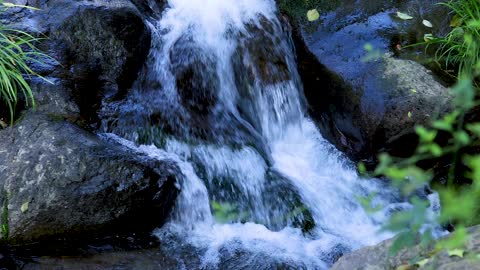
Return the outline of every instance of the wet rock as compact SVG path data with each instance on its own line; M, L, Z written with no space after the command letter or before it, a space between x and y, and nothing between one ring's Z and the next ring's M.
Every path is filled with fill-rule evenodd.
M174 254L165 253L158 249L150 249L148 250L104 253L88 257L80 258L38 258L34 262L26 264L22 269L27 270L86 270L90 269L115 270L139 269L146 270L151 270L162 269L169 270L192 269L201 269L205 267L198 258L198 253L185 252L185 251ZM238 270L257 269L261 270L290 269L309 269L308 267L299 262L295 262L273 258L275 256L267 256L264 254L252 254L252 252L237 250L232 252L227 248L220 250L221 257L216 268L210 265L208 269L234 269Z
M98 112L101 108L103 101L120 98L124 96L137 78L149 52L151 36L149 29L144 21L144 16L131 1L26 1L28 5L41 8L37 11L21 9L21 16L10 16L6 23L15 25L32 33L40 33L48 38L38 45L41 50L56 60L46 59L44 64L33 63L33 69L44 77L59 79L70 89L72 97L79 106L81 115L84 119L92 124L99 124ZM135 1L138 6L146 1Z
M267 173L267 182L264 193L264 203L270 211L268 216L279 217L277 220L268 220L271 224L270 229L275 230L280 230L286 227L300 228L304 234L308 234L315 228L316 224L311 212L304 204L299 192L285 176L278 172L272 170Z
M116 98L125 94L136 79L149 51L150 45L150 33L139 14L135 10L127 8L111 9L87 8L77 12L70 17L53 32L51 37L63 47L60 51L62 62L74 75L68 79L72 86L73 94L79 104L81 109L90 112L89 118L95 117L95 111L91 112L92 104L98 109L101 105L102 97L116 95Z
M214 107L219 96L220 80L217 73L217 60L211 57L206 50L203 50L200 45L196 45L190 38L185 37L178 40L172 48L170 52L170 60L172 64L172 72L176 79L176 88L181 99L183 106L192 112L192 118L196 115L207 115Z
M365 1L342 1L342 5L330 10L321 10L322 14L320 21L316 24L302 25L296 28L294 35L299 65L299 71L303 79L306 97L310 105L309 111L318 124L324 136L337 147L356 159L370 159L379 152L388 150L396 154L406 154L404 149L413 149L415 145L413 127L417 124L426 124L431 119L448 111L450 95L448 89L435 73L422 66L426 57L421 58L418 53L403 54L403 45L422 41L424 33L433 32L439 36L447 27L448 17L444 8L434 4L439 1L421 1L383 2L363 0ZM401 20L396 15L397 10L413 16L414 20ZM433 23L434 29L427 28L421 23L424 18ZM372 49L369 53L363 48L369 43ZM407 141L410 147L404 146Z
M31 263L26 264L23 269L28 270L82 270L92 269L113 270L141 269L145 270L168 269L180 269L174 259L165 256L157 249L149 249L151 250L129 251L104 253L95 255L89 257L67 258L69 259L55 258L40 258Z
M240 98L239 98L237 107L242 117L256 129L261 131L261 121L258 107L256 102L259 95L268 95L268 87L277 84L283 83L289 81L292 77L291 73L294 67L289 67L285 50L286 42L290 29L286 30L280 25L261 17L259 25L255 24L247 24L247 32L238 34L238 44L231 60L236 87Z
M126 230L150 230L160 225L168 214L178 192L175 186L177 177L182 177L174 162L154 160L132 152L112 142L104 140L83 130L67 121L38 112L27 114L21 122L10 128L0 131L0 167L1 207L2 240L16 244L67 237L89 237Z
M333 265L332 270L346 270L375 269L389 270L400 269L399 267L406 266L411 262L415 260L428 259L428 262L424 265L415 269L422 269L463 270L468 270L480 269L480 262L478 256L480 249L480 226L470 228L470 236L466 243L465 253L464 257L452 256L448 256L447 251L432 254L430 249L423 249L418 245L401 251L394 256L389 256L389 249L393 242L392 240L387 240L375 246L363 248L352 253L343 256L337 263Z
M233 62L237 83L242 80L241 76L245 73L240 69L234 65L239 65L251 75L246 78L253 76L263 84L274 84L287 81L291 79L291 75L286 57L280 50L274 48L282 46L287 37L287 32L279 25L265 18L261 18L259 25L251 23L246 26L246 33L240 33L238 40L238 45L237 50L234 54L237 58L233 57ZM257 45L262 44L262 46Z

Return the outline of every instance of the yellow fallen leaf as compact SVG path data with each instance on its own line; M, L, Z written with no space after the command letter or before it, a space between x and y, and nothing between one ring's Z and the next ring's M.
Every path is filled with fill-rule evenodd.
M423 20L422 23L423 25L427 27L432 28L433 26L431 22L427 20Z
M409 20L413 19L413 17L407 14L401 12L397 12L397 17L403 20Z
M8 2L2 2L4 3L0 3L4 6L8 8L25 8L35 10L39 10L39 9L34 7L22 5L20 5Z
M463 23L463 19L457 14L455 15L454 15L450 23L450 26L453 27L458 27L462 25Z
M29 202L26 202L22 204L20 209L22 213L24 213L28 210L29 206Z
M404 264L399 266L394 270L410 270L411 268L408 264Z
M451 249L453 250L447 250L448 256L452 257L453 256L457 256L463 258L465 251L462 249Z
M421 260L415 263L415 265L419 266L417 267L422 267L427 264L430 260L427 258L422 260Z
M320 15L317 9L312 9L307 12L307 19L311 22L315 21L319 19Z

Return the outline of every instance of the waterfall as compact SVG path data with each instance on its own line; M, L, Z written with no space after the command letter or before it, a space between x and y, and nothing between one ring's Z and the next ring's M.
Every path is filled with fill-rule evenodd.
M147 70L141 77L125 100L110 104L103 112L103 127L110 137L135 150L159 159L172 159L178 164L184 176L178 184L181 191L171 218L167 224L155 232L167 253L178 258L179 269L213 269L217 268L254 269L275 269L279 267L298 269L326 269L342 254L366 245L374 244L393 235L378 231L393 210L408 206L393 189L378 179L361 179L350 161L324 139L306 113L302 85L296 70L294 52L287 24L282 23L273 0L169 0L167 8L157 21L151 21L153 40ZM216 221L211 208L212 202L227 204L237 212L229 223L223 224ZM374 203L385 209L373 215L368 214L361 206L357 198L377 194Z

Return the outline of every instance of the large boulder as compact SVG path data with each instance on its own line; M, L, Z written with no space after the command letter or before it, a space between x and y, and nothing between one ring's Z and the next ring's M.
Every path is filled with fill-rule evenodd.
M418 245L411 248L405 249L393 256L389 255L389 250L394 240L387 240L375 246L363 248L352 253L343 256L333 265L332 270L358 270L362 269L381 270L410 269L416 269L425 270L429 269L448 270L471 270L480 269L480 260L478 256L480 249L480 227L477 226L470 229L470 233L464 251L463 257L455 256L451 256L445 251L434 253L429 249L422 248ZM419 267L414 262L422 261L427 262Z
M403 142L412 142L413 127L418 124L427 124L431 119L448 111L450 96L446 83L438 78L438 74L421 65L428 59L415 51L403 49L404 45L422 41L425 33L440 35L448 29L448 18L446 8L434 4L440 1L363 1L340 1L330 10L320 10L322 15L317 23L300 23L296 22L294 37L297 48L299 71L302 77L311 115L317 122L325 137L339 148L357 159L370 158L381 151L391 151L397 154L406 154L404 149L411 149L415 147L405 147ZM405 21L397 17L397 11L411 15L414 19ZM435 28L429 28L422 24L423 18L431 21ZM365 44L370 44L372 49L369 53L365 49Z
M44 64L32 63L34 70L43 76L61 80L62 84L70 89L70 95L79 105L81 116L91 124L98 124L99 119L98 114L103 102L121 98L127 93L140 72L149 52L151 40L151 33L146 23L149 17L141 12L149 13L144 6L147 1L136 1L132 2L127 0L117 1L24 1L18 0L14 3L38 7L41 10L12 9L1 18L3 23L10 24L27 31L47 38L37 45L44 52L56 60L44 59Z
M161 224L167 216L179 191L175 186L177 179L182 174L172 161L160 161L137 154L113 142L107 141L85 131L63 119L40 113L28 113L21 122L10 128L0 131L0 188L2 240L15 244L66 237L71 238L88 236L92 238L101 234L123 231L150 230Z

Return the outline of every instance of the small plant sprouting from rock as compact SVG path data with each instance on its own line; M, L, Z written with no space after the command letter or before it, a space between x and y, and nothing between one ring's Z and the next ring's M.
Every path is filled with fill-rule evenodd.
M222 223L228 223L242 219L244 219L246 215L245 213L240 213L238 209L234 204L228 203L221 203L213 201L212 200L211 205L214 216L217 222Z
M5 190L2 195L3 195L4 200L3 198L2 212L2 215L1 220L2 218L1 227L1 234L2 240L7 240L9 237L9 231L8 216L9 218L8 209L8 194Z
M437 61L444 64L444 68L447 72L453 66L458 72L452 75L467 74L472 77L475 83L478 83L480 67L480 2L476 0L448 0L450 1L439 3L450 9L454 16L450 22L451 30L445 37L436 37L431 34L424 35L425 42L415 45L437 46L435 57Z
M33 94L28 81L31 77L38 77L48 81L31 69L29 63L42 63L42 58L49 57L38 50L35 44L43 38L38 38L26 32L0 24L0 106L5 106L8 108L10 123L13 123L16 106L20 99L19 94L24 95L26 106L34 106L35 102ZM1 1L0 2L0 12L5 12L6 8L19 7L25 7Z

